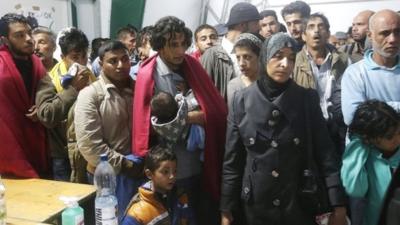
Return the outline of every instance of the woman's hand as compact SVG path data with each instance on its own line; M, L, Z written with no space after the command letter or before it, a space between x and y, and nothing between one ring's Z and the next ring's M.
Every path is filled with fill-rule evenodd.
M346 208L344 207L335 207L329 218L329 224L327 225L347 225L346 212Z
M232 223L233 219L232 213L230 212L221 212L221 225L230 225Z

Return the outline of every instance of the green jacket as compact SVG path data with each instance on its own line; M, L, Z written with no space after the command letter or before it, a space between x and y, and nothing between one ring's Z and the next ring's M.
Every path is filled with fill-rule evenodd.
M293 73L293 80L298 84L306 88L311 88L316 89L316 83L313 74L311 66L306 54L306 46L304 46L302 50L296 55L296 60L295 67ZM348 57L345 53L339 52L333 48L327 48L331 51L332 57L332 66L331 71L335 78L338 84L340 84L341 77L347 67L349 62Z

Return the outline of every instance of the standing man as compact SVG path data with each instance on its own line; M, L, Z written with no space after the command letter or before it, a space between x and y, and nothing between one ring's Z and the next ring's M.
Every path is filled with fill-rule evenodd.
M59 43L62 53L60 62L55 65L48 75L41 79L38 86L38 90L36 96L36 104L38 108L38 120L47 128L48 140L52 162L53 178L56 180L69 181L71 172L76 173L71 167L70 163L75 166L75 162L70 162L68 147L72 147L75 142L75 138L70 136L67 140L67 129L70 129L68 121L72 119L67 117L70 110L75 102L80 90L87 86L89 82L93 82L97 79L95 77L86 66L87 62L87 52L89 43L85 34L80 30L76 28L71 28L63 33L59 39ZM77 71L69 82L62 82L73 63L81 64L81 67L75 67Z
M232 53L234 44L241 33L259 33L259 24L260 16L256 6L246 2L241 2L234 5L231 9L229 19L225 26L228 27L228 31L221 41L221 46L212 47L205 51L201 58L201 63L204 68L211 78L211 79L225 100L227 99L227 87L229 81L240 74L239 67L237 63L236 55Z
M191 54L194 57L200 61L200 58L205 51L209 48L216 45L218 40L218 35L216 30L213 26L206 24L202 24L204 25L201 25L197 28L196 29L194 33L195 39L195 43L197 50Z
M87 161L87 170L89 183L93 183L93 177L96 167L100 161L100 154L107 154L109 163L110 163L117 175L116 195L118 200L119 219L122 216L128 203L135 191L132 178L142 177L142 166L130 160L131 147L131 140L132 136L131 131L133 101L133 87L134 83L129 76L130 62L127 49L120 41L110 41L101 46L99 50L100 63L102 71L98 80L87 87L80 91L76 102L74 122L78 149Z
M316 13L311 15L305 24L305 28L302 37L305 41L303 49L297 54L295 66L293 74L293 80L303 87L316 89L320 98L320 106L324 117L328 123L328 127L331 137L335 144L337 150L340 156L344 149L344 142L346 130L342 120L340 105L340 84L341 78L348 64L348 58L346 54L339 52L332 46L327 43L330 36L330 25L328 19L322 14Z
M400 111L400 61L399 57L400 47L400 15L391 10L383 10L374 14L370 19L368 36L371 40L373 49L366 52L363 59L357 63L353 64L345 71L342 82L342 109L345 123L350 124L352 120L354 112L359 104L367 100L372 99L383 101L390 105L398 111Z
M383 10L372 15L369 21L369 31L367 31L367 37L372 41L372 49L366 51L362 60L349 66L344 73L342 81L342 98L341 98L344 121L348 126L352 122L354 113L359 105L367 100L375 99L380 101L384 101L398 111L400 111L400 61L399 57L400 47L400 15L391 10ZM357 225L362 224L363 212L366 203L357 199L350 199L350 203L352 214L352 223Z
M1 38L4 43L0 48L0 134L0 174L9 174L21 177L36 177L47 174L48 170L48 161L47 157L45 131L44 127L37 121L35 101L35 96L39 80L46 75L46 70L38 57L33 54L34 48L33 40L31 34L31 28L27 20L24 16L12 13L8 13L0 19L0 34Z
M57 60L53 58L53 54L56 49L56 38L54 34L51 30L46 27L39 26L32 31L32 36L34 40L34 52L41 60L47 71L50 71L57 62Z
M200 151L187 151L185 138L179 139L173 148L177 156L178 165L177 172L177 186L185 189L188 194L189 202L197 213L197 219L209 219L218 216L217 203L210 204L215 209L200 213L200 202L211 197L216 203L219 199L221 172L227 110L223 100L209 79L207 74L197 60L184 53L191 44L192 34L183 21L173 16L166 16L157 21L152 32L151 45L158 54L151 57L142 64L137 76L134 100L133 137L133 151L135 155L145 156L152 145L158 144L161 138L151 131L150 112L150 101L155 94L161 91L169 93L174 97L178 92L176 78L184 79L193 92L200 106L200 110L189 112L186 120L187 124L197 124L204 127L205 133L204 161L200 161ZM208 221L199 224L210 224ZM201 216L207 213L207 217Z
M296 41L298 45L297 50L301 50L304 44L302 37L303 32L305 27L304 26L305 19L306 21L310 15L311 10L309 5L306 3L302 1L296 1L287 5L282 9L281 14L285 22L287 27L290 34Z
M369 22L370 17L374 14L374 12L370 10L366 10L357 14L357 16L353 19L352 28L351 33L352 31L352 37L354 41L353 43L345 45L338 50L348 54L353 64L359 61L364 57L366 39L368 30Z
M138 61L136 55L136 46L137 30L134 26L128 25L127 26L120 28L117 32L117 39L121 42L127 47L129 54L131 66L132 66L136 65Z
M275 11L273 10L265 10L261 12L260 13L261 20L259 21L260 25L260 29L259 34L266 38L270 37L271 35L276 33L280 31L280 24L278 21L278 19Z

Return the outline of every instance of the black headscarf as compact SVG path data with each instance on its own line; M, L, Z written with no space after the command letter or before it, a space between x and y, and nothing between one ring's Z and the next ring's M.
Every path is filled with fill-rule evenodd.
M291 79L284 83L279 83L273 80L268 74L265 68L265 66L274 55L281 49L287 47L291 48L295 53L296 49L296 41L286 34L281 32L274 34L265 40L262 46L260 56L260 78L257 82L257 84L261 90L268 99L272 101L273 100L286 90L290 83Z

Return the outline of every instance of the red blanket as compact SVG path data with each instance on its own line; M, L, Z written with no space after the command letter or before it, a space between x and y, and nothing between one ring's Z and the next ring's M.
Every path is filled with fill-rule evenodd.
M207 74L198 61L190 56L186 55L183 65L183 72L186 80L193 91L200 105L202 110L205 114L205 147L204 176L204 184L206 189L212 196L215 200L219 200L221 171L225 140L227 108L224 100L220 95ZM150 101L154 92L154 87L153 72L155 68L157 54L143 63L138 73L135 88L133 126L133 154L141 156L145 156L149 148L150 126Z
M20 177L38 177L38 173L46 172L48 167L47 162L45 128L38 122L33 122L25 116L31 106L34 105L34 98L38 81L47 73L38 57L32 55L31 59L33 64L33 75L32 93L28 94L20 73L17 68L7 47L3 45L0 49L0 174L11 174Z

